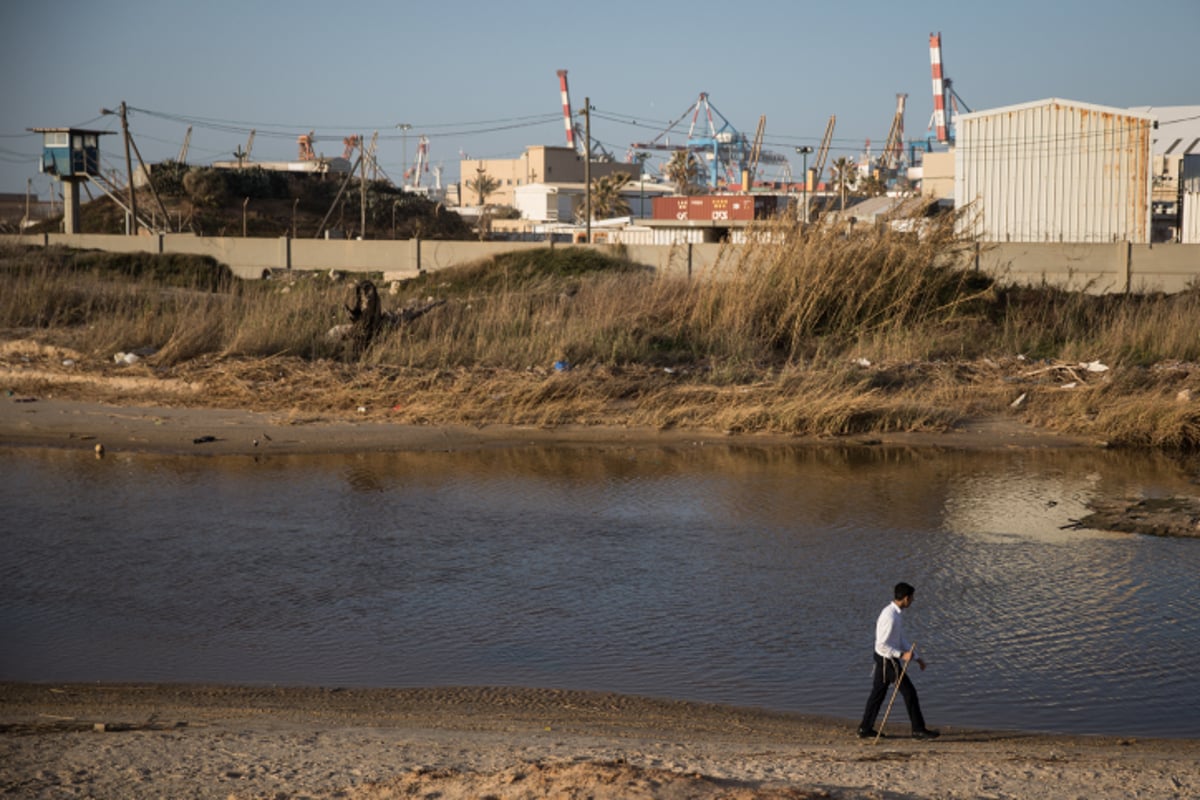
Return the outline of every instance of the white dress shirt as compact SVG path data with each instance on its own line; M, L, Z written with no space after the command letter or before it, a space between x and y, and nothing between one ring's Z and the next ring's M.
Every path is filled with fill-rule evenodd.
M881 612L876 623L875 652L885 658L899 658L912 647L905 637L902 620L902 609L894 602L890 602Z

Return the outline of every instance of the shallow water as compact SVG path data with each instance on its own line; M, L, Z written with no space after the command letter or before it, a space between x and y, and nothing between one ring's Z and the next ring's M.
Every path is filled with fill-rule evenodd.
M368 686L491 684L609 690L858 718L868 690L874 619L898 579L918 586L906 625L931 668L915 676L930 723L1062 732L1200 737L1200 717L1185 712L1185 675L1200 646L1200 542L1064 529L1090 498L1195 492L1189 475L1166 459L1097 452L952 453L887 449L612 446L307 457L172 457L0 449L0 679L50 681L180 681ZM888 728L908 728L899 706Z

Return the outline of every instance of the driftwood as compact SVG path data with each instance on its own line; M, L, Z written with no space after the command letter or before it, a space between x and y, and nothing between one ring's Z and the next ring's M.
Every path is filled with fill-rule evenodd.
M335 326L328 331L327 337L330 341L349 344L352 355L357 355L367 348L380 332L414 320L443 304L446 300L435 300L419 305L406 307L397 311L382 311L378 289L371 280L361 280L354 285L353 305L347 302L344 306L352 322Z

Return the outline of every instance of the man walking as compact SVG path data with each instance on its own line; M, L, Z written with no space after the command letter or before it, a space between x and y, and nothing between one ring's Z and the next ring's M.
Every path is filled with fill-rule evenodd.
M902 612L912 604L916 589L903 581L894 587L894 599L880 612L876 624L872 689L857 733L860 738L874 738L878 735L874 728L875 720L886 696L888 687L894 680L899 680L899 692L903 696L914 739L934 739L940 732L926 727L915 686L908 677L904 665L914 660L923 672L927 664L914 654L914 647L905 636L902 621Z

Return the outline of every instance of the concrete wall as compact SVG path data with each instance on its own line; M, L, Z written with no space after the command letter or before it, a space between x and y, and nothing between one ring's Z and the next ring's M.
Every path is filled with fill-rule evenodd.
M1200 280L1200 246L1172 244L1160 245L1138 245L1123 242L1108 244L981 243L976 247L976 267L1004 282L1021 285L1040 285L1044 283L1066 289L1101 294L1131 291L1137 293L1159 291L1171 293L1185 290Z
M2 236L0 243L96 249L114 252L166 252L208 255L229 266L237 277L259 279L268 270L285 269L383 273L385 279L399 279L475 261L501 253L544 248L545 242L295 240L228 237L198 237L184 234L147 236L41 234L30 236ZM973 265L1005 282L1023 285L1047 284L1095 293L1164 291L1177 293L1200 282L1200 244L1133 245L1128 243L1099 244L979 243ZM672 245L586 245L601 250L612 248L664 275L705 279L728 279L733 277L740 245L684 243Z

